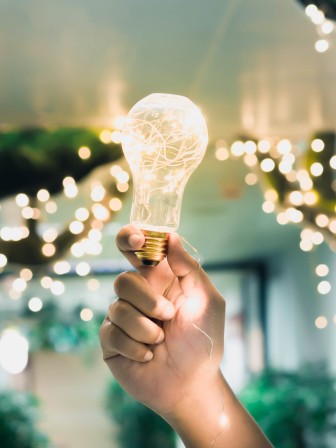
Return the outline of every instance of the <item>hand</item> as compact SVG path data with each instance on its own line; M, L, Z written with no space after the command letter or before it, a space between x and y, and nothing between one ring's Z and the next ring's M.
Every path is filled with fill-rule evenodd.
M101 328L100 336L104 359L115 377L122 387L137 399L165 417L176 410L177 404L188 398L193 387L204 387L218 375L223 349L225 302L196 261L184 250L178 235L172 233L169 238L168 255L157 267L143 266L134 253L144 245L144 236L140 230L130 225L122 229L117 237L117 245L138 272L126 272L118 276L115 282L115 292L119 298L110 306L108 314Z

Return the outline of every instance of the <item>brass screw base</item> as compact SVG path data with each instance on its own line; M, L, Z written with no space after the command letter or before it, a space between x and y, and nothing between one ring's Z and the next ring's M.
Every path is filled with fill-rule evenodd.
M168 240L169 234L167 233L151 231L145 230L141 230L145 236L145 244L140 250L135 252L136 256L141 260L142 264L149 266L155 266L159 264L166 256L167 249L168 245Z

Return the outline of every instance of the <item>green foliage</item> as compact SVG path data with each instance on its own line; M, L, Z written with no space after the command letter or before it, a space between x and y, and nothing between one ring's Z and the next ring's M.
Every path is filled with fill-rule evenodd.
M47 448L51 446L48 438L37 429L38 405L36 398L32 395L27 393L12 391L2 391L0 394L0 444L1 448Z
M176 437L174 432L170 426L160 417L148 408L130 397L119 385L114 379L109 384L106 403L107 413L117 426L118 432L117 436L120 448L176 448Z
M0 198L23 192L33 197L39 189L46 188L53 194L60 192L62 188L63 177L70 176L79 181L92 171L96 167L116 160L122 156L121 146L112 143L104 144L99 140L99 130L76 128L60 128L53 130L34 128L31 129L15 130L0 133ZM85 160L79 159L78 150L81 146L88 146L91 151L91 157Z
M250 382L240 395L241 400L273 443L278 448L333 448L328 439L331 435L336 436L336 379L327 372L326 368L320 365L308 366L297 372L286 372L271 370L267 370Z

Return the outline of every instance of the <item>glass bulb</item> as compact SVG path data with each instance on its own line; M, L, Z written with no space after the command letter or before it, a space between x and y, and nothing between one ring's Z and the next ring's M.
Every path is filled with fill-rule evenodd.
M123 150L130 167L133 177L133 199L131 215L131 223L142 230L146 237L146 243L144 249L137 254L144 264L156 265L164 258L168 235L178 228L183 194L185 186L191 174L200 163L205 153L208 141L208 134L205 120L198 107L186 97L177 95L156 93L148 96L136 103L127 115L122 137Z

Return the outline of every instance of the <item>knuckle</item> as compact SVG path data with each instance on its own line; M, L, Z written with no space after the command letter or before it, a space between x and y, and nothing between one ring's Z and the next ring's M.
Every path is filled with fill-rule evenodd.
M134 279L136 275L136 273L128 271L125 271L117 276L114 282L114 290L117 296L122 296L125 290Z

